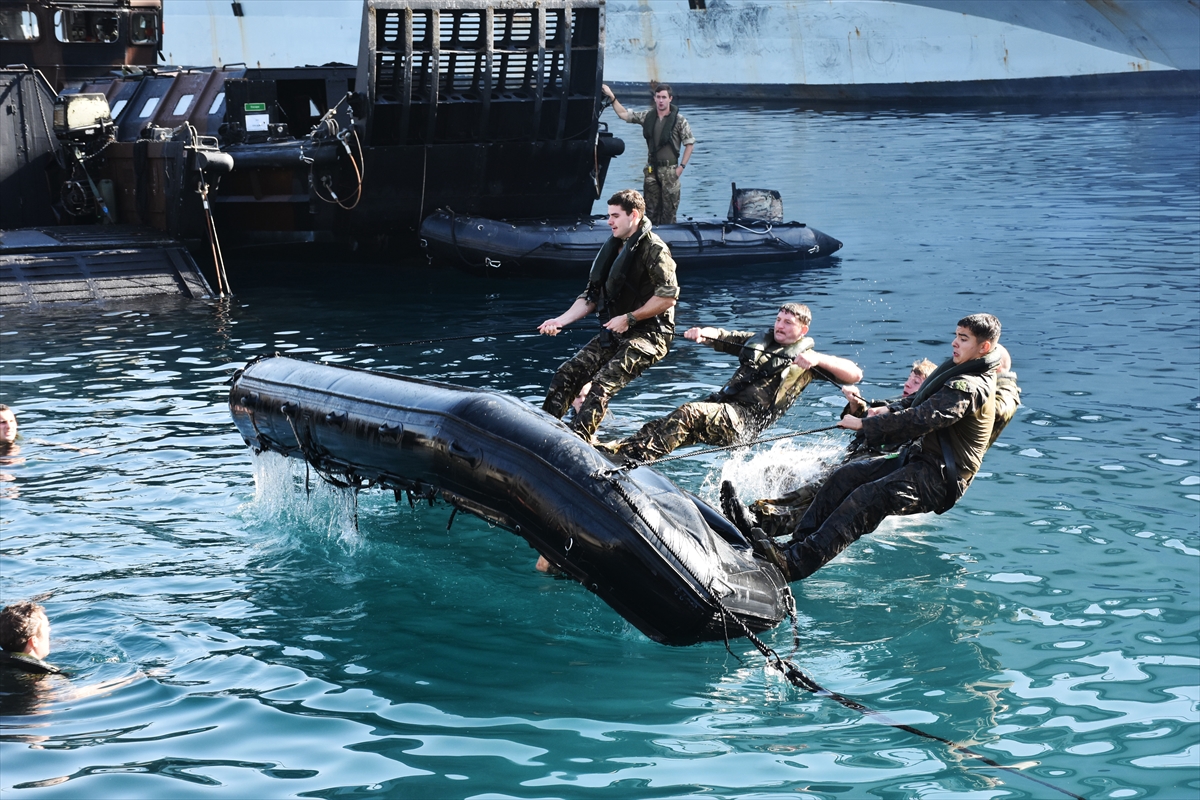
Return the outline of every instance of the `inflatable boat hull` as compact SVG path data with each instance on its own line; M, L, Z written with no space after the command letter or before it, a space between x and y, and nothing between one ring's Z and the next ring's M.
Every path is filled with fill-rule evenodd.
M249 446L307 460L321 472L342 477L353 486L376 485L441 499L522 536L542 555L600 597L651 639L671 645L685 645L741 633L732 613L755 632L771 628L786 616L786 582L777 568L754 557L748 543L719 513L649 468L613 473L611 462L545 413L505 394L273 356L252 363L234 377L230 395L232 418Z
M542 277L586 277L595 256L611 233L604 219L588 218L564 222L542 221L520 223L457 215L443 209L425 218L420 230L420 244L433 263L487 273ZM802 223L710 220L657 226L653 230L666 241L678 266L683 269L749 266L760 264L813 260L831 255L843 247L841 242Z

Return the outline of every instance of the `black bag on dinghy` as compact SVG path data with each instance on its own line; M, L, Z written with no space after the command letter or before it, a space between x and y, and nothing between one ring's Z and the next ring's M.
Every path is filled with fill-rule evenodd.
M521 535L548 560L587 587L651 639L673 646L742 635L733 613L754 632L771 628L787 616L787 583L775 566L754 558L749 544L720 513L650 468L612 473L612 463L549 415L503 393L274 356L253 362L234 376L230 396L232 418L249 446L307 460L320 471L346 477L353 486L369 484L439 496L454 506Z

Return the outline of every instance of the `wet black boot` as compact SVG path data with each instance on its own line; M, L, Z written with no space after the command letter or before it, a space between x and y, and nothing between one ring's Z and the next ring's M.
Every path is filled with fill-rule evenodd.
M719 490L720 504L723 515L746 537L751 537L751 530L754 526L749 515L749 511L737 495L736 490L731 481L723 480Z
M780 570L787 581L793 582L792 572L784 551L760 528L755 527L750 530L749 536L754 553L765 560L776 565Z

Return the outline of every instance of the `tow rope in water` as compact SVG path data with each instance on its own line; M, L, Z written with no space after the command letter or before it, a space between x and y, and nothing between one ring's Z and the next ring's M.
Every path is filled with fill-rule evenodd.
M727 620L732 619L763 656L770 667L776 670L793 686L811 693L818 697L831 699L873 721L943 744L954 752L976 759L989 767L1017 775L1075 800L1087 800L1082 796L1026 773L1018 767L1002 764L957 742L895 720L851 698L824 688L792 661L782 657L754 633L743 620L725 606L716 592L689 572L698 585L703 587L722 616L723 628ZM675 557L669 546L611 473L600 473L629 506L633 512ZM789 599L789 613L793 627L794 653L799 647L799 637L794 604L789 587L785 583L784 587ZM732 653L726 639L726 649Z
M728 610L716 595L710 592L723 617L729 616L739 625L746 636L766 659L770 667L780 672L790 684L820 697L831 699L847 708L858 712L873 721L943 744L953 751L978 760L992 768L1010 772L1075 800L1086 800L1082 796L1026 773L1018 767L1002 764L959 743L908 724L899 722L854 700L839 693L826 689L805 673L792 661L781 657L750 630L743 620Z

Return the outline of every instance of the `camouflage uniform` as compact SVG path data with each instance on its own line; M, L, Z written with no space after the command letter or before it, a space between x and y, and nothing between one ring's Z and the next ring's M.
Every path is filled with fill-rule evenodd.
M771 537L781 536L797 529L801 520L827 477L823 475L778 498L757 500L749 506L755 524ZM1020 390L1015 372L1007 372L996 378L995 415L989 446L993 444L1014 415L1020 403ZM895 445L868 445L861 431L856 433L840 465L886 455L895 451ZM872 407L889 404L876 401L871 403ZM849 413L848 405L843 411L843 417ZM797 538L803 538L803 534L797 533Z
M992 439L996 406L996 380L992 372L962 375L947 381L915 406L911 397L894 404L892 413L863 419L863 432L868 445L908 442L921 437L899 453L847 464L832 473L818 492L794 533L792 545L784 550L790 581L806 578L863 535L874 531L886 516L932 512L941 513L949 509L968 488ZM957 474L948 476L946 452L952 454Z
M648 160L644 172L644 196L648 218L656 225L675 223L681 195L680 184L674 168L678 163L680 154L685 147L696 143L689 124L675 105L671 105L667 116L659 127L657 109L631 113L628 122L642 126L648 147Z
M758 336L751 333L718 329L718 335L710 344L715 350L737 355L742 364L722 390L701 401L686 403L667 416L646 423L633 437L605 448L637 461L646 461L663 457L679 447L697 443L722 446L748 440L782 416L812 380L812 372L793 365L792 360L796 354L812 347L812 339L806 339L789 346L777 344L771 331Z
M605 416L610 399L627 384L667 354L674 331L674 308L655 317L639 321L624 334L616 334L604 328L573 357L561 365L551 382L542 409L560 420L584 385L590 381L593 385L569 427L589 442ZM637 231L618 249L619 240L610 239L597 257L587 288L580 297L596 305L601 324L640 308L653 296L677 298L679 294L674 263L667 245L651 231L649 220L643 220ZM616 269L623 255L626 263L622 277L608 281L610 270ZM607 255L607 265L601 263Z

